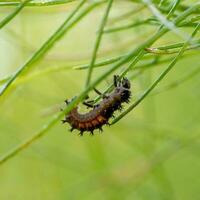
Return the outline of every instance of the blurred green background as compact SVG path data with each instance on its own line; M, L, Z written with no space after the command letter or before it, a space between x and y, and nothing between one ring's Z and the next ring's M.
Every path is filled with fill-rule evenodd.
M200 163L199 156L200 150L198 133L200 133L200 106L199 102L200 94L200 80L197 74L188 80L167 89L162 88L186 76L200 67L200 58L199 49L187 51L185 56L177 63L175 67L156 88L161 88L162 92L150 94L139 106L111 127L105 127L102 134L97 133L93 137L86 133L82 138L78 136L77 131L69 132L69 125L62 125L59 120L48 132L44 137L40 138L21 152L0 166L0 199L31 200L100 199L173 200L200 200ZM34 63L34 67L26 74L27 78L21 78L12 85L7 93L0 98L0 157L8 152L38 131L47 123L63 104L64 99L73 97L83 91L88 70L73 70L71 66L90 62L97 31L107 4L102 4L92 11L64 35L48 52L39 62ZM7 77L21 67L40 46L57 28L75 7L77 2L51 6L29 6L24 9L4 27L0 31L0 79ZM98 59L106 59L115 56L122 55L140 44L157 30L157 26L144 25L108 34L104 34L98 54ZM141 4L123 0L125 1L114 1L108 21L107 27L116 27L145 19L153 14ZM146 89L167 66L170 62L164 62L143 71L132 80L132 103ZM155 47L184 41L185 40L174 33L170 32L155 43ZM4 19L16 7L0 6L0 20ZM112 81L112 75L96 87L103 92ZM102 74L110 65L95 69L92 76L93 80ZM42 69L65 67L65 70L58 70L52 73L42 73ZM152 54L141 60L138 65L154 59L157 55ZM174 54L158 55L159 59L174 58ZM180 30L189 35L194 28L186 27ZM182 4L189 6L198 1L186 1ZM141 9L133 15L126 16L130 11ZM126 64L113 74L119 74L127 65ZM135 71L130 71L128 75L134 75ZM92 91L89 96L96 97Z

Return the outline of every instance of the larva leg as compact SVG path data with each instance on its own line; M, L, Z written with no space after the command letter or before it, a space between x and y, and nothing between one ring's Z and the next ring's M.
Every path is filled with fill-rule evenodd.
M100 91L95 88L94 87L94 91L98 94L102 96L103 95Z
M96 102L93 100L88 100L90 101L85 101L90 104L94 104Z
M73 132L74 128L72 126L71 129L68 131Z
M85 131L80 131L79 134L79 136L83 136L83 132Z
M110 126L111 124L108 122L106 122L106 125Z
M70 103L67 99L64 101L66 104L67 105Z
M88 100L89 99L89 95L88 94L85 98L85 100L86 100L88 101L85 101L84 100L83 105L85 105L89 107L93 107L93 104L96 102L93 100Z
M88 102L85 102L84 100L83 105L87 105L85 106L92 108L94 107L94 105Z
M115 74L113 78L114 80L114 86L117 87L118 80L118 76L116 75Z
M99 127L99 132L102 133L103 131L102 127Z
M92 129L90 132L90 136L91 134L93 137L94 134Z
M94 91L103 98L108 98L108 96L107 95L102 93L98 90L95 88L94 87Z

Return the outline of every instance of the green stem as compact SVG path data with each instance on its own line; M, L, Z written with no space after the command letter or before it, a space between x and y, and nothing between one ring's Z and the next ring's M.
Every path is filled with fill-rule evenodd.
M95 7L101 3L97 3L93 4L84 10L75 20L68 24L68 23L71 19L78 11L83 5L87 0L82 0L74 10L67 18L61 26L51 35L47 41L43 43L43 44L25 64L20 68L17 71L9 80L4 87L0 93L0 98L2 97L4 93L8 90L10 85L24 72L31 68L32 64L40 59L46 54L48 50L50 50L55 43L66 33L66 31L73 27L77 22L81 19L89 12Z
M38 2L40 1L36 2L34 1L28 3L27 6L50 6L55 5L68 3L73 2L78 0L50 0L45 2L44 1ZM0 2L0 7L3 6L17 6L21 4L21 1L3 1L5 2Z
M21 11L31 0L27 0L23 2L18 5L18 7L13 11L15 12L13 12L9 15L4 18L0 23L0 29L1 29L7 24Z
M87 87L90 84L91 78L92 73L94 65L96 60L97 54L97 52L99 48L103 33L103 30L106 24L108 17L113 1L114 0L109 0L108 5L106 9L100 25L99 32L98 30L96 41L95 43L93 52L91 61L90 65L88 69L88 73L87 75L86 82L85 86Z
M0 158L0 165L2 164L17 154L23 150L35 141L42 137L49 129L53 127L60 118L60 116L55 116L47 125L43 126L43 128L35 134L31 136L31 137L27 139L17 146L12 149L8 152L2 156Z
M169 65L160 75L153 83L143 94L138 100L134 103L124 112L116 118L113 120L112 124L115 124L117 122L131 111L143 101L146 97L158 84L171 70L175 65L184 52L187 46L191 39L192 38L193 38L198 31L199 27L199 25L198 25L192 34L191 38L189 38L185 43L181 49L178 54Z
M167 85L161 88L159 88L155 90L154 91L150 96L156 95L162 93L160 92L164 92L168 90L173 89L192 79L194 77L198 75L199 75L200 71L200 67L198 67L198 68L194 70L185 76L171 83L170 83Z

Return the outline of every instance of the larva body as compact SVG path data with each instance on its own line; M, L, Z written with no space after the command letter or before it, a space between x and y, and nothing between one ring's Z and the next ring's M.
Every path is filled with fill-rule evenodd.
M72 126L71 130L76 129L80 131L80 135L83 135L83 132L87 131L93 134L94 129L98 129L102 130L102 126L110 123L108 123L109 119L113 116L113 113L117 110L121 110L122 108L122 103L126 102L127 103L128 103L131 95L130 88L130 84L129 80L125 78L121 81L120 82L119 77L115 76L114 77L114 82L115 88L112 92L108 94L104 94L103 97L102 101L100 103L93 106L92 110L87 113L83 114L78 112L78 106L74 108L71 112L66 115L64 120L63 121L62 119L63 123L67 122Z

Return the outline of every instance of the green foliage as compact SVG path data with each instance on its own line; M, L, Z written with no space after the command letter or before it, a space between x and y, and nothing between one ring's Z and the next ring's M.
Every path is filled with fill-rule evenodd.
M124 1L102 0L93 1L81 0L58 0L44 1L28 0L23 2L19 1L4 1L0 3L1 58L0 81L0 163L1 185L0 199L31 199L155 199L193 199L199 199L199 177L198 173L200 163L198 159L199 147L199 89L199 52L200 42L199 35L200 5L198 1L163 0ZM112 76L118 74L122 77L126 76L131 80L133 97L130 104L125 107L122 113L117 113L115 118L111 120L112 126L104 128L103 134L96 133L94 138L86 134L82 137L70 133L67 127L61 124L60 120L88 95L98 103L100 96L94 96L93 90L94 86L106 93L113 90ZM75 99L61 112L62 103L66 98L70 98L76 95Z

